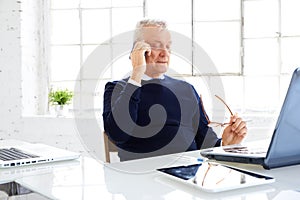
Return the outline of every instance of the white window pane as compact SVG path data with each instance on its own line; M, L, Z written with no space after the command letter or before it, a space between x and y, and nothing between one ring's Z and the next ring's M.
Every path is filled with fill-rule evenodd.
M99 69L95 69L93 72L93 69L89 68L88 71L86 68L83 72L82 75L82 79L85 80L91 80L98 79L96 80L105 79L111 79L112 75L112 71L111 64L110 64L104 68L103 71L101 71L99 75L98 71L99 73Z
M92 79L96 80L100 78L110 78L111 76L110 72L106 70L109 66L107 65L111 65L112 59L111 54L112 56L110 45L97 45L95 49L94 50L95 45L89 46L91 45L84 45L83 48L83 54L88 57L84 60L83 65L83 67L81 71L82 79L87 79L91 80Z
M119 57L112 63L112 78L113 80L117 80L128 77L131 73L132 69L131 61L128 56L127 53L126 55Z
M182 58L179 56L172 54L171 54L170 58L170 62L169 69L167 74L171 76L176 75L174 76L183 75L192 75L192 67L191 63L192 59L190 58Z
M79 0L51 0L51 8L55 9L68 8L78 8L79 6Z
M96 64L97 69L95 69L96 71L93 71L93 69L89 67L87 71L85 67L82 71L82 78L87 79L110 79L111 77L111 68L107 69L107 66L103 73L100 74L100 77L98 76L99 74L95 72L98 70L100 66L97 65ZM90 59L94 59L88 56L92 56L92 53L96 50L99 45L85 45L82 47L83 55L83 66L87 66L84 64ZM100 61L101 63L101 55L99 55ZM100 63L98 64L100 65Z
M111 6L111 0L81 0L81 7L84 8L107 8Z
M196 43L204 49L204 50L212 60L217 68L219 73L240 73L240 22L204 22L202 23L195 23L195 32L194 34ZM210 73L210 69L206 69L203 71ZM198 55L194 55L195 58Z
M300 25L299 27L300 21L300 14L299 10L300 6L300 1L298 0L282 0L281 2L281 6L282 26L281 24L282 30L282 34L285 35L300 35Z
M197 92L199 96L201 95L204 103L205 109L207 112L212 113L210 112L212 109L212 105L210 100L211 88L209 88L209 78L208 78L204 76L199 77L195 76L192 77L190 76L186 77L183 77L182 79L193 85L193 86Z
M51 77L52 81L76 80L78 77L80 70L80 50L79 46L55 46L51 47L51 65L50 63L51 71Z
M244 41L244 64L245 66L244 71L246 75L250 75L248 74L255 75L270 75L268 74L276 75L279 73L278 62L278 44L276 39L248 39Z
M90 55L98 46L99 45L83 45L83 64Z
M110 13L109 9L97 9L95 10L86 10L82 11L82 24L83 36L82 34L83 43L88 44L99 44L109 39L110 39Z
M103 104L103 95L105 90L105 86L108 81L109 80L101 80L97 82L96 91L95 90L94 104L94 108L99 109L101 109L100 113L102 114Z
M270 0L261 0L259 1L245 1L244 4L244 37L257 37L276 36L278 31L279 31L278 22L278 1Z
M224 94L226 95L224 98L234 113L237 112L240 114L242 108L243 110L243 103L244 103L243 99L244 91L244 82L242 77L240 76L223 76L225 77L221 77L223 86L224 88ZM213 79L211 83L212 87L213 87L214 84Z
M175 32L183 35L191 40L192 36L192 27L191 23L177 24L172 23L168 23L168 29L171 31L175 31Z
M79 15L78 11L74 10L54 10L56 11L51 11L52 22L51 37L51 43L54 44L79 44L80 40Z
M139 6L143 6L143 0L112 0L112 7L128 7Z
M98 84L98 80L96 79L94 80L83 80L81 81L81 85L82 93L85 94L95 95L95 94L97 90Z
M240 0L225 0L227 1L221 0L195 0L194 3L194 12L195 20L202 20L206 21L207 20L233 20L240 19Z
M290 74L286 75L281 75L280 80L280 97L279 106L281 106L282 105L286 95L291 79L292 75L292 71Z
M65 81L57 82L53 81L52 83L51 81L50 88L54 89L52 90L63 89L67 89L71 91L73 91L77 93L78 92L80 92L80 82L78 81Z
M191 25L185 24L177 24L174 26L169 27L169 28L171 35L172 42L171 49L170 62L168 74L172 76L174 75L177 76L188 75L188 76L192 75L192 42L191 35L188 37L179 33L175 31L174 31L172 27L174 27L178 29L181 27L187 29L191 29Z
M296 67L300 67L300 58L299 54L300 50L300 37L293 37L289 38L283 38L282 41L282 46L281 44L282 49L281 54L282 52L282 73L292 73Z
M103 74L100 78L103 79L111 79L112 75L112 70L111 66L107 66L109 67L105 68L105 70Z
M85 111L87 116L89 116L89 114L94 114L93 111L94 107L94 103L95 95L90 93L82 93L81 91L80 96L81 94L80 99L80 105L81 109Z
M175 0L177 1L171 0L150 0L152 1L147 1L147 15L146 17L150 18L161 19L165 20L169 23L175 22L178 23L183 23L190 22L192 14L191 9L192 11L191 5L191 1L183 0Z
M122 33L129 31L133 31L134 30L137 23L143 16L143 9L141 8L113 8L112 11L112 35L115 36ZM127 41L122 41L125 42Z
M99 111L99 115L97 116L101 116L103 111L102 108L103 110L103 93L104 93L103 91L102 95L100 95L94 96L94 109L100 110ZM99 123L102 123L102 119L101 122ZM104 126L99 126L102 127Z
M260 77L256 76L254 77L245 77L245 107L248 109L267 111L273 111L277 109L279 101L279 79L276 77L268 77L264 76Z
M242 77L236 76L223 76L221 77L209 77L209 88L211 92L212 110L211 114L212 113L215 118L214 120L228 122L230 119L230 112L226 108L222 102L214 96L215 94L221 96L228 105L232 111L234 113L238 113L242 118L243 116L240 109L242 108L244 102L243 99L243 94L244 87ZM224 94L220 93L223 92L216 84L221 78L222 85L224 88Z
M107 79L111 77L111 70L106 69L104 73L100 75L102 77L96 77L94 72L90 70L87 70L92 72L88 73L87 74L86 70L83 70L83 74L84 78L89 79L99 79L97 78L103 79ZM91 59L89 57L96 49L99 45L84 45L83 48L83 66L87 60L87 59ZM101 55L98 56L101 57Z
M120 43L112 45L112 57L110 65L111 70L111 74L112 80L117 80L128 77L131 73L132 69L132 64L130 58L129 59L131 49L132 47L132 43L129 44L125 43Z

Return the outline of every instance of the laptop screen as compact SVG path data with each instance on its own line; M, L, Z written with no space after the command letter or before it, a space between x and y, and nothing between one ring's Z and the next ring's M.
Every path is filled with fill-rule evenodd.
M271 168L296 164L300 163L300 100L300 67L294 71L285 99L278 118L272 138L264 165L265 168Z

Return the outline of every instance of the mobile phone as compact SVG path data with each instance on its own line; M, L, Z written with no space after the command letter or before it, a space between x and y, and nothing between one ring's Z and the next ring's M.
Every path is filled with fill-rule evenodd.
M134 45L136 44L134 44L130 52L129 59L131 59L131 54L134 48ZM148 51L145 51L144 55L145 57L146 58Z

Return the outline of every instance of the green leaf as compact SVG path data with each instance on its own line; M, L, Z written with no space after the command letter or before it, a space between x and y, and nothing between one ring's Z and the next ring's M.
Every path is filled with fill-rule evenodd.
M59 105L63 105L70 104L71 100L72 100L73 96L74 95L72 91L70 91L67 89L63 90L59 90L53 91L51 90L49 94L49 102L53 104Z

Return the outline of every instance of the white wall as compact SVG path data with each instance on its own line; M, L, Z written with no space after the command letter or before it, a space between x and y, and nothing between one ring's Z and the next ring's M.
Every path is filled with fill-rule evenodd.
M101 132L96 133L91 122L87 119L83 119L86 126L86 132L79 134L76 124L73 118L58 118L51 116L39 116L35 114L43 113L46 106L42 103L47 101L47 84L48 76L47 72L41 70L42 66L45 62L43 55L45 49L44 45L41 41L43 37L42 15L44 5L40 1L31 0L23 1L1 0L0 3L0 99L0 139L20 139L33 142L41 142L62 148L80 152L86 155L96 156L103 159L103 145ZM99 139L93 140L86 139L91 136L93 138L97 137Z
M18 137L21 133L21 113L22 107L21 100L22 96L21 83L21 59L20 36L20 5L17 1L5 0L1 0L0 3L0 87L1 85L0 94L0 138L13 137Z

